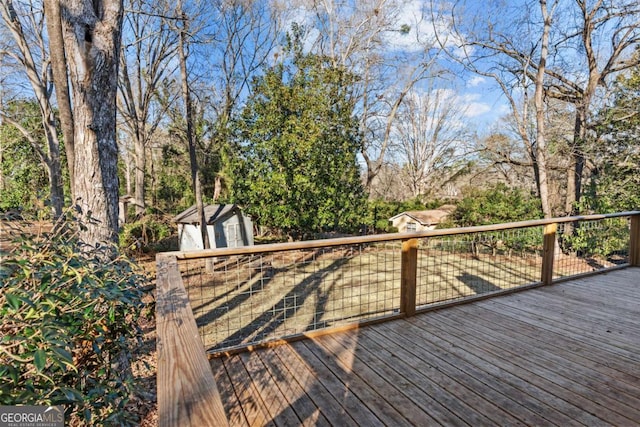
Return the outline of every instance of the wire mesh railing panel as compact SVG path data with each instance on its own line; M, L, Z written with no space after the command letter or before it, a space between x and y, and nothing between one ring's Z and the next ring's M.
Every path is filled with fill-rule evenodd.
M500 291L534 283L540 280L541 260L540 255L543 247L541 227L528 228L430 238L421 240L418 258L416 305L421 306L453 301L488 293Z
M533 221L529 224L518 223L516 228L485 226L467 230L447 230L438 235L438 231L420 234L372 236L365 238L333 240L330 246L318 247L319 243L272 246L266 249L257 247L244 251L212 251L209 258L187 259L196 254L185 253L179 261L180 271L205 347L211 352L250 345L326 328L403 313L411 316L414 293L417 309L522 287L536 283L550 283L555 279L603 270L630 263L630 239L634 240L633 253L639 252L637 219L631 234L629 217L622 214L607 216L593 216L582 221L570 222L575 218Z
M320 248L311 250L296 250L193 261L180 261L184 281L205 347L211 352L242 345L248 345L328 327L388 315L397 311L399 303L400 245L379 243Z
M556 251L554 267L554 278L559 278L594 272L629 263L629 219L625 217L599 219L598 220L558 224L557 237L559 247Z

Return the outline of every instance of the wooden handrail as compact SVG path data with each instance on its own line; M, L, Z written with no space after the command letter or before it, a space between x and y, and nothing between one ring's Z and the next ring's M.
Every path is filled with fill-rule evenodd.
M405 233L395 233L316 240L296 242L259 245L234 248L227 248L187 251L177 251L164 253L182 260L191 259L198 259L219 256L246 255L293 250L315 249L329 247L408 240L413 239L485 232L524 228L538 226L542 226L580 221L590 221L629 216L640 216L640 211L631 211L616 213L565 217L534 220L479 226L442 229Z
M183 283L175 256L160 254L156 257L158 274L157 279L156 313L157 335L157 380L158 422L160 427L187 426L227 426L228 422L206 353L198 332L194 316Z

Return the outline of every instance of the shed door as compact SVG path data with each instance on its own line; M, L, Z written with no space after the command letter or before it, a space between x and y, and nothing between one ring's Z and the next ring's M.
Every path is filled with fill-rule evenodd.
M225 224L225 233L227 241L228 247L233 248L239 247L243 246L242 237L240 230L240 224L234 223Z

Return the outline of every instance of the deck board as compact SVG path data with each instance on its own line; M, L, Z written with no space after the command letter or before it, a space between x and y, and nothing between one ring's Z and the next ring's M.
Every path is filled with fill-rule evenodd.
M576 426L640 425L640 303L640 268L627 268L603 274L417 315L412 317L241 354L212 360L212 367L231 425L495 425Z
M565 359L543 351L534 343L524 343L520 340L508 340L489 329L478 327L479 322L454 326L450 323L444 322L445 327L458 327L462 329L473 328L481 338L472 341L488 344L494 353L502 357L508 358L510 363L520 368L525 375L529 372L555 384L570 393L580 402L583 409L590 410L601 416L598 404L612 413L607 414L606 419L613 420L616 425L628 425L632 419L640 419L640 413L632 406L638 404L637 400L630 396L619 393L605 375L598 375L577 364L568 363ZM607 395L600 393L604 386L608 389Z

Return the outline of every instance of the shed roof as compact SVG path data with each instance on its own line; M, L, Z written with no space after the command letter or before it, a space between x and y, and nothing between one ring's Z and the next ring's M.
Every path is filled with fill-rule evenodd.
M208 224L213 224L218 220L225 217L229 214L240 210L236 204L225 204L223 205L215 204L213 205L205 205L204 210L207 225ZM200 221L195 204L178 215L173 219L175 223L199 224Z
M413 219L418 222L422 225L428 225L437 224L441 222L444 218L450 214L455 210L455 206L451 205L444 205L437 209L417 211L406 211L396 215L388 220L392 221L403 216L407 216Z

